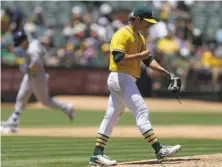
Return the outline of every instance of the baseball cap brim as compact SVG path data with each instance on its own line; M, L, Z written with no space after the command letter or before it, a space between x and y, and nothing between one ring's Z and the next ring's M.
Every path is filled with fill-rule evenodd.
M159 23L154 19L152 19L144 18L144 20L150 23L154 24Z

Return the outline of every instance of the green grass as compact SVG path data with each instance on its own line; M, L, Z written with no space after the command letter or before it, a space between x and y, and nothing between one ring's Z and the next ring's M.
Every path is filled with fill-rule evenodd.
M7 136L2 136L1 150L2 152L2 167L83 167L87 166L90 155L94 148L95 138L49 137L29 137ZM69 122L67 117L62 113L57 110L47 109L26 109L22 115L21 120L21 127L48 127L87 126L94 126L99 127L99 125L104 116L105 112L81 111L77 111L75 120L71 125ZM150 159L154 159L154 154L153 150L145 140L142 138L111 138L106 149L106 154L119 162ZM158 113L150 113L151 120L153 125L222 125L222 121L221 120L222 114L218 113L169 113L162 112ZM196 155L201 154L222 153L222 140L212 140L190 139L160 139L161 142L169 144L182 144L183 149L177 156ZM128 112L122 115L120 120L117 126L128 125L132 125L136 126L132 114ZM5 121L12 112L12 108L7 108L3 107L1 110L1 119Z
M90 155L94 148L95 140L94 138L74 138L42 137L28 137L2 136L2 167L83 167L87 166ZM154 155L153 150L143 138L111 138L107 146L106 150L106 154L120 162L139 160L143 160L154 159ZM179 143L183 145L183 150L177 154L179 156L196 155L201 154L222 153L222 140L211 140L189 139L162 139L161 142L169 144L175 144Z
M91 111L76 111L76 119L71 125L68 119L61 111L50 109L28 109L24 111L21 117L21 127L48 127L81 126L99 126L105 114L105 110L104 112L99 111L95 112ZM152 113L151 111L150 116L151 123L154 125L222 125L221 117L222 119L222 113L186 113L164 112ZM122 115L120 120L117 125L119 126L128 125L136 125L133 117L130 112L127 112ZM6 120L11 113L13 108L1 108L1 114L2 120Z

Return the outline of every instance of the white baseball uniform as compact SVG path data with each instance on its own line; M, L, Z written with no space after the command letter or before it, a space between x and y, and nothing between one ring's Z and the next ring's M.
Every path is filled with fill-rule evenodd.
M149 112L146 104L136 85L136 78L130 75L125 73L115 72L111 72L108 78L108 87L110 91L110 96L109 98L107 111L101 124L98 132L107 136L111 136L112 131L115 124L116 124L120 117L126 106L131 110L136 121L138 127L141 133L142 134L148 130L153 128L152 127L149 118Z
M123 27L114 34L111 41L110 46L110 64L109 68L111 72L108 78L108 87L110 91L110 95L108 105L107 112L100 126L99 133L105 135L109 137L111 133L114 126L118 120L125 107L127 106L133 114L139 129L142 134L153 128L152 127L149 118L149 112L146 104L136 85L136 78L140 78L141 68L140 66L141 62L140 60L122 61L116 63L112 54L113 51L123 52L129 54L135 54L140 52L146 50L145 44L145 38L140 34L134 33L132 27L128 25L128 26Z
M45 71L44 66L44 56L46 53L46 49L42 46L38 40L32 40L29 44L28 48L24 56L25 62L23 65L23 69L27 69L23 72L25 72L23 79L20 86L15 105L14 112L8 121L10 122L10 119L14 121L19 114L17 114L22 112L30 97L33 92L35 96L43 105L44 105L48 107L56 108L60 109L65 112L67 112L71 106L57 101L53 98L49 97L48 86L48 75ZM27 67L31 64L35 64L40 66L40 69L36 71L30 71Z

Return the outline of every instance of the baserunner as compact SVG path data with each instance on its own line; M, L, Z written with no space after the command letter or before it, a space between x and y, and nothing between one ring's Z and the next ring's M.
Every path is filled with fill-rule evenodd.
M23 72L25 73L18 92L13 112L6 122L3 122L1 129L4 133L4 129L9 132L18 132L19 128L18 129L18 125L20 118L20 116L26 105L32 93L34 93L35 97L44 105L51 108L56 108L61 110L67 115L70 120L73 120L74 116L73 105L71 104L67 104L60 102L49 96L48 87L48 75L45 71L44 66L44 55L46 54L46 50L39 40L36 39L32 40L28 40L28 35L22 30L13 34L14 47L19 47L25 51L24 58L25 62L22 66Z

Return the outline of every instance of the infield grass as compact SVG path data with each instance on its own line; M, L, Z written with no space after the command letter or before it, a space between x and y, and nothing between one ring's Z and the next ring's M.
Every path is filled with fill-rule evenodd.
M83 127L90 126L99 126L106 112L96 111L87 111L81 110L76 112L76 117L75 121L71 124L65 114L58 110L48 109L26 109L21 116L20 127L28 127L32 128L37 127L65 127L72 126L76 127L83 126ZM222 113L196 113L186 112L182 113L170 112L150 112L150 119L153 125L222 125L221 117L222 119ZM131 112L125 112L121 117L120 121L118 122L117 126L130 125L136 125L135 121ZM1 110L1 119L6 120L13 110L13 108L7 108L3 107Z
M95 138L79 138L51 137L28 137L6 136L2 136L2 167L83 167L87 166L90 155L94 148ZM119 162L124 162L129 161L154 159L154 151L145 140L141 137L142 138L111 138L106 148L106 154ZM222 140L179 139L161 139L162 143L173 144L182 144L183 150L176 155L178 156L183 156L203 154L222 153Z

